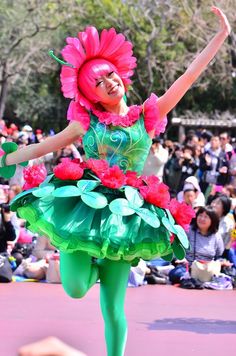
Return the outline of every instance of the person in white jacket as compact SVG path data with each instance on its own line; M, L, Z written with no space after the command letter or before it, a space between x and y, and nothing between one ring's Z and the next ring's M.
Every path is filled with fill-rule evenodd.
M157 176L160 180L161 182L163 181L164 167L168 160L169 156L168 150L166 149L162 146L160 138L154 138L152 141L152 145L147 159L144 167L143 174L146 175L153 175Z

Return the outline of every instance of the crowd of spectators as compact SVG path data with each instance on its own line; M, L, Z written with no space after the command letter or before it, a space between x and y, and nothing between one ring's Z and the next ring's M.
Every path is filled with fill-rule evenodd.
M148 175L153 174L170 187L171 197L192 207L196 212L196 216L193 220L188 235L190 246L185 258L181 260L174 259L169 263L160 258L147 262L141 260L138 266L131 268L129 286L137 286L145 284L157 284L178 283L181 287L191 289L196 288L231 289L235 286L236 278L236 232L235 228L236 216L236 147L232 142L229 133L225 131L216 135L202 128L195 131L190 130L182 142L175 142L168 139L155 138L142 174ZM8 180L0 178L0 252L1 258L8 258L14 276L8 281L23 278L28 278L56 283L60 283L59 262L59 254L44 236L38 236L31 233L25 225L25 221L17 217L15 213L10 211L9 206L10 201L21 191L24 183L23 167L18 166L15 176ZM0 125L0 143L14 140L20 147L45 140L47 136L42 129L33 130L29 124L19 128L14 124L7 125L2 119ZM49 173L64 157L84 159L82 145L78 142L57 152L53 152L29 163L31 165L43 163ZM54 134L51 130L49 136Z

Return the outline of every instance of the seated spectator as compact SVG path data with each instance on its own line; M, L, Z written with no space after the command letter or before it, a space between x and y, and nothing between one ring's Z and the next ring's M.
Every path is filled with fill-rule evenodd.
M219 223L219 233L221 236L224 243L224 248L227 250L231 239L231 232L234 228L235 224L232 214L229 214L231 207L231 200L225 195L221 194L217 194L211 201L211 205L220 220ZM227 255L227 251L225 252Z
M204 195L201 191L197 178L195 176L191 176L186 179L184 183L183 190L181 191L177 194L177 200L180 202L184 201L186 204L190 205L194 208L202 206L205 206L205 199Z
M235 225L234 229L231 232L231 240L228 246L229 247L228 252L228 256L227 256L229 260L233 265L236 270L236 225ZM234 207L233 212L234 222L236 223L236 207Z
M146 273L150 271L149 270L144 260L140 259L140 260L137 266L131 267L128 282L128 286L131 287L137 287L142 285L145 284L144 278Z
M14 275L22 276L27 278L31 278L39 280L46 279L47 282L52 283L60 283L60 274L59 267L60 263L59 258L59 254L51 244L47 238L43 236L38 236L35 244L28 258L23 259L19 267L14 271Z
M219 217L210 205L205 207L200 207L196 214L196 219L194 219L190 228L188 235L190 246L187 252L184 260L179 260L175 261L176 268L172 270L169 274L170 281L173 283L179 283L183 279L188 279L188 286L190 289L199 288L199 283L193 279L191 279L188 273L188 269L189 267L191 272L191 267L194 261L198 261L206 263L210 262L219 258L222 254L224 250L224 244L221 236L218 232L219 222ZM219 271L221 266L221 262L219 260ZM187 278L185 278L187 274Z
M231 201L231 210L233 211L236 205L236 187L231 184L228 184L222 187L222 194L223 194L229 197Z
M43 259L47 259L54 254L55 250L55 247L51 245L49 239L44 236L38 236L36 240L36 242L34 248L32 252L32 255L36 257L37 260Z
M219 226L219 218L213 208L209 206L199 208L199 209L187 235L189 239L190 247L186 254L187 261L191 264L195 260L199 260L210 261L218 258L222 255L224 248L223 240L218 230Z

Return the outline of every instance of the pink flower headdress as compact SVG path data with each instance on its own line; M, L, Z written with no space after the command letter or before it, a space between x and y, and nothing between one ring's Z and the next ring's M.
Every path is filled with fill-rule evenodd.
M117 34L115 28L103 29L99 37L97 29L93 26L89 26L82 32L78 32L78 37L67 37L66 41L67 45L61 51L63 57L67 62L60 61L52 53L48 53L62 64L63 64L60 78L62 87L61 87L64 97L74 99L71 101L75 102L89 111L94 105L87 99L84 96L78 88L78 77L80 69L87 61L94 59L103 59L109 62L116 67L117 71L123 82L126 88L131 82L130 78L133 74L133 70L136 66L136 58L133 56L132 45L122 34Z

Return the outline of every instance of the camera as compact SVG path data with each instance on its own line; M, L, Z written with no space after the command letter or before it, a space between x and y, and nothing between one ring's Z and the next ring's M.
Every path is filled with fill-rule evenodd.
M1 202L0 207L3 211L3 212L8 213L10 212L10 205L7 203L2 203Z

